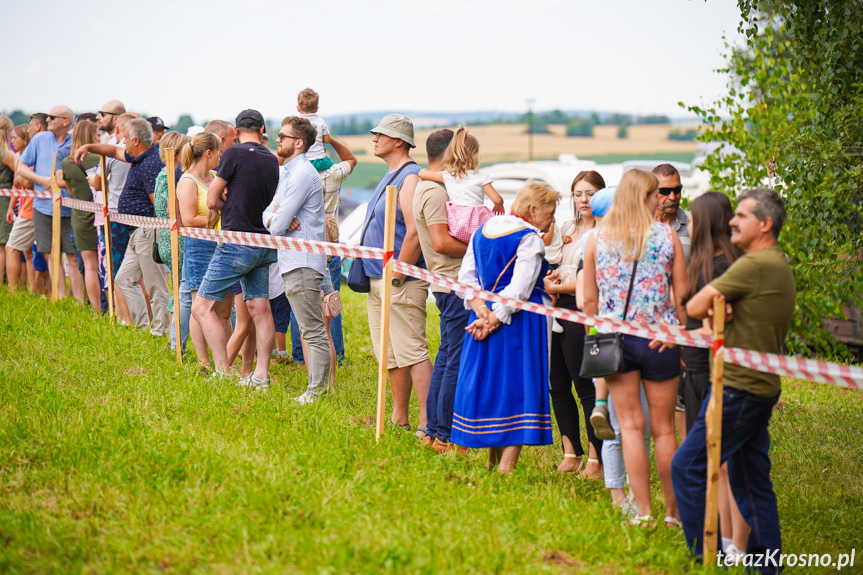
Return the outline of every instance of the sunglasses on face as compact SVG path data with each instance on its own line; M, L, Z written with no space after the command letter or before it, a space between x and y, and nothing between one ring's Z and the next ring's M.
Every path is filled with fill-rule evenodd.
M279 143L282 139L289 138L297 140L301 138L284 134L280 132L276 138Z
M673 193L676 195L680 195L682 191L683 185L678 185L678 186L667 188L661 188L663 187L658 188L658 193L663 196L667 196Z
M116 116L120 114L116 113L108 112L103 111L99 111L96 116L100 116L104 117L109 115Z
M68 118L64 116L52 115L48 115L47 118L47 120L63 119L68 119Z

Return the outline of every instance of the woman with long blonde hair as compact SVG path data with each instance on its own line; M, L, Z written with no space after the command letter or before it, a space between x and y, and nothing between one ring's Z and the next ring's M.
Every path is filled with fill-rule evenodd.
M658 182L654 174L635 169L625 173L617 186L613 204L596 234L590 236L585 247L584 264L584 311L588 314L646 324L666 323L676 325L685 320L680 299L686 291L686 267L681 241L668 225L654 221L654 213L658 204ZM674 422L674 413L680 370L680 349L667 349L643 338L626 335L623 340L624 371L605 378L618 418L622 439L623 457L638 512L630 522L636 526L652 525L649 477L649 454L644 442L645 420L639 396L642 384L649 409L650 429L654 440L657 468L665 499L665 524L679 527L679 514L671 482L671 461L677 447Z
M185 227L208 228L213 227L207 202L208 188L215 176L215 170L220 160L222 143L220 137L208 132L200 132L184 145L181 152L182 167L184 171L177 185L177 193L180 215ZM181 289L189 292L193 303L216 247L216 242L191 237L186 239L183 267L183 285ZM211 365L204 334L193 316L190 320L190 335L200 364L207 369ZM226 299L226 305L230 306L231 298L229 294Z

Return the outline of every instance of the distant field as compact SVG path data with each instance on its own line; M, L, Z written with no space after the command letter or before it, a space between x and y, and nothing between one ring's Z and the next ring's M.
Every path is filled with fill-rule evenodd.
M669 141L667 136L672 129L686 129L688 126L654 125L630 126L627 139L617 138L618 126L599 126L595 128L593 137L565 137L565 125L551 125L551 134L538 134L533 136L534 159L556 158L561 153L574 154L579 157L594 159L602 163L613 163L621 160L660 156L664 158L691 161L698 145L694 142ZM481 146L481 160L484 164L506 161L522 161L528 159L528 137L525 124L501 124L485 126L468 127L469 131L479 138ZM371 135L339 137L358 154L363 163L374 165L383 163L374 157ZM425 140L433 130L419 130L416 135L417 149L411 154L418 163L426 163L424 150ZM351 185L359 186L364 177L359 172L352 177Z

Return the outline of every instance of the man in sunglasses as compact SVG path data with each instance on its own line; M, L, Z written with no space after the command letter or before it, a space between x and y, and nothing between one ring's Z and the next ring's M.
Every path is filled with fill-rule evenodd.
M119 116L127 111L122 101L116 100L110 100L101 107L96 117L97 124L102 133L102 143L106 143L116 145L118 141L115 132L116 122Z
M690 249L690 235L689 212L680 207L680 203L683 188L678 170L671 164L665 163L655 167L652 171L659 181L659 205L655 214L656 220L669 225L676 231L681 241L685 257L688 264Z
M50 110L47 116L47 130L36 135L21 155L17 171L17 175L33 183L36 191L51 190L52 167L58 170L63 160L71 153L71 132L74 115L69 106L57 105ZM33 202L34 212L34 227L37 249L51 262L53 230L52 220L53 199L35 198ZM62 253L66 252L70 267L78 267L71 238L71 209L64 206L61 210L61 237L60 246ZM60 275L59 290L59 298L67 297L64 268L60 265L58 269L49 271ZM72 290L73 297L78 297L83 287L73 273ZM68 197L69 193L64 190L63 195ZM56 153L56 164L52 161Z

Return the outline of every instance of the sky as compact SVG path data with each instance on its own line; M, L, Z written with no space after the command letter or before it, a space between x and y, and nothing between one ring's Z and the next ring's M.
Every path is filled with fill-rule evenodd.
M534 110L591 110L640 114L688 115L677 103L700 104L715 100L726 92L725 79L714 71L723 65L724 42L738 43L739 12L734 0L332 0L328 2L283 0L138 0L85 0L81 2L31 0L4 5L5 28L22 42L19 50L8 52L0 72L0 110L46 111L55 104L68 104L75 112L96 111L109 99L121 99L129 110L162 117L169 125L186 112L199 122L214 118L233 119L240 110L254 107L271 119L295 113L297 91L309 86L320 92L320 114L325 117L360 112L523 112L532 98ZM35 24L58 40L29 36Z

